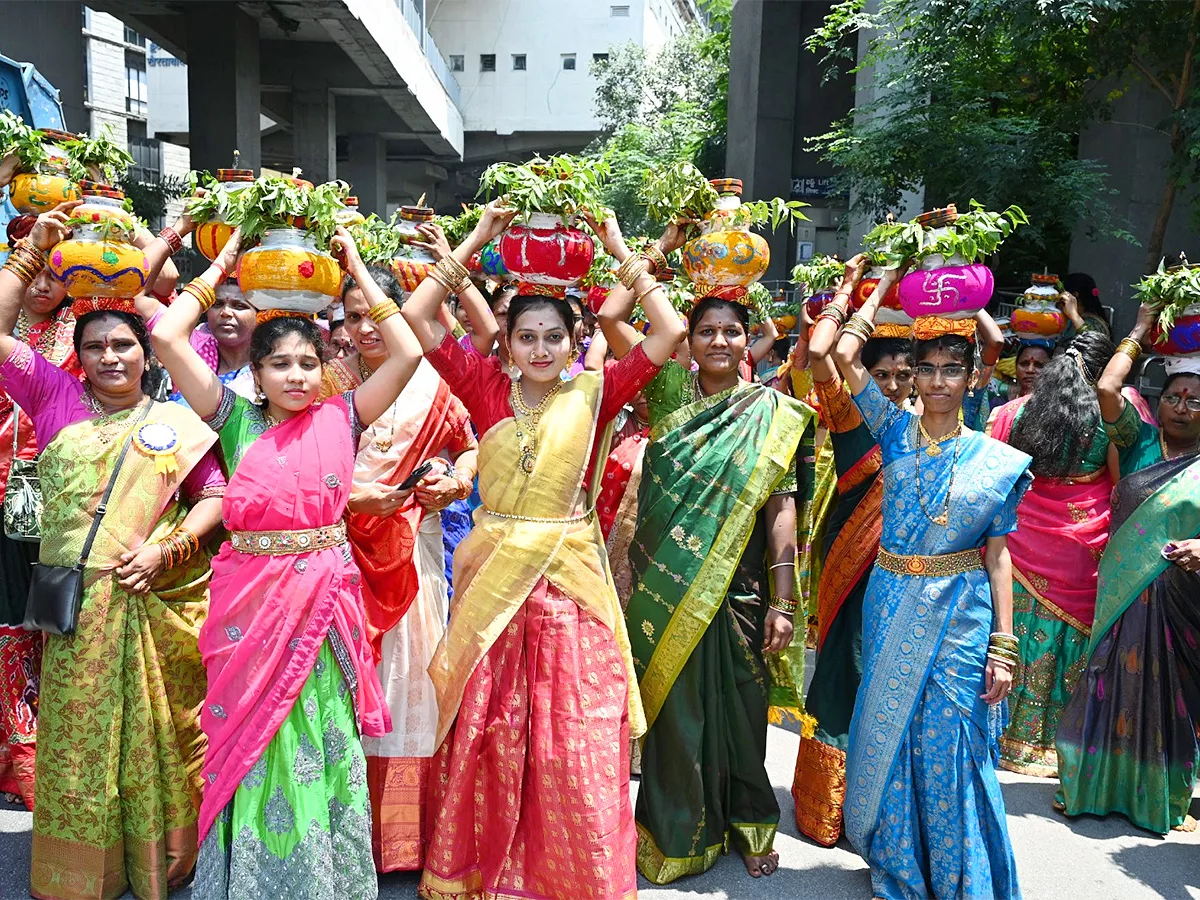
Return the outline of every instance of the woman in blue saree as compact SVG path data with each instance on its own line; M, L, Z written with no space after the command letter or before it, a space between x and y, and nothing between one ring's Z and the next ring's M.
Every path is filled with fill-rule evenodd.
M1004 535L1016 529L1016 508L1027 485L1030 457L963 426L958 417L975 358L966 321L916 320L916 384L924 410L919 417L887 400L859 360L878 302L897 273L889 273L859 313L849 319L835 356L863 419L882 448L883 522L879 554L870 577L863 609L863 674L851 723L844 813L846 835L870 866L874 897L886 900L957 897L1014 900L1020 896L995 765L1001 721L998 705L1011 688L1015 649L1012 627L1011 567Z

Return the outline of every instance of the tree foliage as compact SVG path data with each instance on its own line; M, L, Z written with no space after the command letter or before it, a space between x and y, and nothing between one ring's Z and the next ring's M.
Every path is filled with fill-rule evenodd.
M1111 212L1105 169L1097 161L1078 158L1078 135L1084 127L1111 114L1112 105L1139 78L1156 87L1170 101L1171 115L1158 126L1171 141L1174 161L1164 177L1167 184L1194 181L1200 156L1194 136L1200 121L1189 61L1195 56L1197 0L883 0L870 13L862 0L837 3L808 46L825 57L831 73L869 65L874 73L871 95L814 143L842 172L859 211L879 216L897 205L903 192L923 185L929 207L973 197L992 209L1014 203L1028 211L1032 225L1012 242L1010 263L1030 264L1064 251L1072 231L1082 222L1093 235L1130 237ZM867 55L855 66L858 33L868 34ZM1143 235L1156 262L1163 236Z

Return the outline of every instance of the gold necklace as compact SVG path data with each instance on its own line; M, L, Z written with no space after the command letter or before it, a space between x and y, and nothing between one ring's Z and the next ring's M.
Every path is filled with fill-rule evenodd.
M946 526L949 521L949 509L961 443L961 423L952 434L955 442L955 447L950 469L949 481L941 513L936 516L930 516L925 504L921 489L922 485L920 462L922 454L919 447L915 455L915 474L917 498L922 512L929 521L935 525ZM918 417L918 431L928 437ZM945 436L941 440L948 440L951 436Z
M15 329L15 336L20 342L28 344L31 325L24 309L19 311Z
M961 435L962 427L961 421L952 431L936 439L932 437L926 429L921 418L917 417L919 435L926 440L927 444L925 451L928 456L933 457L938 456L942 452L941 448L941 444L952 439L956 439Z
M525 402L520 385L520 381L513 381L510 392L510 398L516 424L516 435L520 448L519 467L526 476L532 473L536 457L537 445L536 431L541 417L560 390L563 382L556 380L543 398L535 407L531 408Z
M1162 455L1164 460L1168 460L1185 456L1193 455L1200 450L1200 440L1197 441L1189 451L1178 454L1174 457L1170 456L1162 429L1160 427L1159 432L1159 439Z
M123 422L115 421L112 416L127 412L131 409L140 405L141 401L132 408L119 409L110 414L94 394L90 386L85 391L83 395L84 404L98 421L95 426L98 435L102 443L109 445L123 428Z

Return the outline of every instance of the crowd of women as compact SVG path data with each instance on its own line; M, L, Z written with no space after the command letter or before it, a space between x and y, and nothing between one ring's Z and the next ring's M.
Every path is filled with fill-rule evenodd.
M755 878L775 873L780 809L764 765L771 707L799 710L810 592L817 657L793 789L798 830L824 846L845 835L870 866L874 897L1020 897L996 766L1061 778L1055 807L1067 814L1118 812L1152 832L1188 826L1200 710L1200 582L1200 370L1181 365L1164 384L1157 418L1126 384L1155 320L1149 309L1115 349L1089 284L1064 295L1073 328L1061 344L1010 347L991 317L876 328L873 315L901 272L892 269L857 312L849 302L865 266L854 258L835 297L790 349L769 333L751 350L750 312L736 291L700 298L683 324L657 278L685 236L677 225L634 254L613 218L588 223L618 266L618 283L590 322L583 305L521 285L480 290L466 263L513 218L495 203L457 248L432 224L420 232L437 265L410 295L387 270L365 265L344 228L332 240L346 273L332 334L304 315L257 315L236 290L239 232L201 275L180 288L170 259L194 225L187 216L155 238L143 234L153 290L128 300L66 300L45 259L66 233L71 204L9 226L15 249L0 273L1 477L41 479L40 545L2 535L0 784L33 808L32 895L47 898L161 897L193 878L196 898L377 897L377 872L420 869L422 898L633 898L639 872L658 885L705 871L732 846ZM22 630L35 550L40 567L82 567L83 601L69 635ZM645 335L628 324L637 302L650 326ZM756 380L751 359L783 362ZM474 506L469 532L453 515Z

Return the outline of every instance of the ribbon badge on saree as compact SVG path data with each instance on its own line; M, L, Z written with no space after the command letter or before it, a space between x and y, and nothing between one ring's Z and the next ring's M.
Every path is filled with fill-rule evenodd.
M155 459L155 475L170 474L179 471L175 453L180 448L179 435L172 426L164 423L146 423L138 429L133 440L134 445L141 453Z

